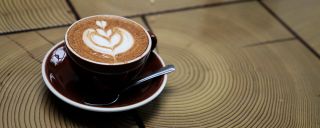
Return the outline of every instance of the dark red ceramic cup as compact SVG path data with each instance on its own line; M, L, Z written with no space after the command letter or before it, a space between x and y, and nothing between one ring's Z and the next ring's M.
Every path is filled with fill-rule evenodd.
M138 77L140 72L144 66L148 59L149 55L156 46L157 41L156 37L153 33L148 31L143 27L137 23L129 19L126 19L137 24L143 29L148 37L148 46L144 53L138 57L132 60L127 62L110 64L106 63L96 62L88 59L81 56L73 50L70 46L68 42L68 38L67 36L69 31L77 22L81 22L82 19L71 25L67 31L65 38L66 46L67 50L67 54L72 60L71 64L74 69L79 76L79 79L85 83L81 83L81 87L86 89L90 92L96 94L100 93L104 95L104 94L109 93L116 92L125 86L130 82ZM118 17L120 16L104 15L102 16L114 17ZM103 15L98 15L101 16ZM93 17L95 16L90 16ZM91 17L86 17L89 18Z

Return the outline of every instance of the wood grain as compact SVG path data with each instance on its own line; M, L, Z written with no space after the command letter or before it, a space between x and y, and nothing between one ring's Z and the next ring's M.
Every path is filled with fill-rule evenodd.
M49 92L42 81L41 72L41 61L44 55L54 44L63 39L67 27L57 28L0 36L0 128L25 127L59 127L63 128L76 127L136 127L137 114L142 116L143 122L147 127L315 127L320 127L320 86L320 63L318 59L286 30L278 21L256 2L246 2L215 7L175 12L147 17L148 22L158 38L158 48L159 52L167 64L174 64L178 70L174 73L170 74L168 83L163 93L153 102L134 111L111 114L89 112L72 107L62 102ZM8 16L12 13L6 13L6 21L0 18L1 24L8 25L6 29L14 30L20 28L24 29L35 27L37 22L42 22L42 25L51 25L57 22L72 21L68 19L58 19L53 17L62 15L66 16L63 10L54 12L56 6L65 2L47 1L34 2L24 1L17 2L6 0L4 4L0 4L0 10L14 9L13 13L18 15ZM99 13L107 14L110 8L101 8L112 5L111 13L122 15L127 15L172 9L211 3L216 1L187 1L183 4L179 4L178 1L163 2L155 1L153 5L149 5L149 1L142 3L145 7L136 7L132 4L122 6L121 1L97 1L78 3L79 1L73 0L77 10L84 16ZM97 5L95 9L79 10L84 4ZM32 11L15 11L30 8L34 4L38 5ZM18 16L25 16L27 23L15 24L22 21ZM44 17L54 18L49 22L43 22ZM138 23L143 24L142 18L134 18ZM48 4L53 7L39 8ZM40 15L32 20L34 14ZM54 14L43 16L43 14L52 13ZM22 5L27 7L16 9ZM312 15L316 13L302 12ZM305 30L309 32L317 32L313 30ZM154 9L147 6L155 6Z
M65 32L68 28L65 27L61 28L57 28L38 31L15 34L11 34L6 36L0 36L0 116L1 114L0 123L0 127L6 128L17 127L57 127L61 128L78 127L136 127L135 117L136 113L132 112L129 112L113 114L95 113L77 109L62 102L50 93L44 84L41 75L41 64L45 53L58 41L63 40ZM138 23L143 24L140 18L134 18Z
M48 27L64 25L72 23L75 19L69 8L64 0L43 0L39 1L35 0L0 0L0 11L0 34L5 33L25 30L39 28L44 28Z
M296 40L286 41L275 43L257 43L268 40L291 37L284 28L256 2L253 2L206 9L202 9L149 17L151 26L160 39L159 46L159 52L167 64L174 64L178 71L170 75L168 83L163 93L156 101L139 109L147 127L262 127L319 127L319 96L320 88L318 84L320 80L320 61Z
M23 33L8 35L7 38L21 46L23 48L30 53L32 54L30 55L39 61L42 61L46 52L53 46L38 34L35 32L24 32L26 33Z
M265 3L283 20L296 32L310 45L316 50L319 55L320 53L320 29L318 29L320 26L320 16L319 18L320 12L320 1L318 0L302 0L304 1L298 0L264 0L263 2Z
M191 0L185 0L182 2L179 0L137 0L133 1L119 0L108 0L110 1L96 0L85 1L77 0L71 0L80 16L83 17L100 14L109 14L125 16L138 14L155 12L167 10L176 9L185 7L202 5L216 3L225 2L236 1L234 0L195 0L197 1Z
M64 36L68 28L69 27L62 27L58 28L54 28L50 29L42 30L37 31L37 33L49 42L53 44L56 44L63 40L64 40Z

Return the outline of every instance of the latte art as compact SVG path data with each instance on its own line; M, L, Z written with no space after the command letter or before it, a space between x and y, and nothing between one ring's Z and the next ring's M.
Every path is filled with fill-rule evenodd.
M146 52L151 49L151 42L147 32L142 26L132 20L117 16L107 15L99 15L97 16L93 16L81 19L70 26L70 27L67 31L65 41L66 39L66 44L70 51L82 59L86 59L92 63L96 63L112 65L112 64L119 65L117 64L129 63L148 53Z
M134 42L134 40L131 34L126 30L122 28L116 27L107 30L105 29L107 26L107 22L105 21L96 21L96 25L100 28L95 29L91 28L86 29L83 33L83 41L88 47L97 52L101 53L106 54L106 57L113 57L117 55L118 54L126 52L133 46Z

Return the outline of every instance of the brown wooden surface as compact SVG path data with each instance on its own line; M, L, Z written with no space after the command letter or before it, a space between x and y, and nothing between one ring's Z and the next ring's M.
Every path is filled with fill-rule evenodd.
M41 75L41 62L45 53L55 44L62 40L67 27L61 27L9 34L0 36L0 127L6 128L21 127L136 127L144 125L148 127L297 127L320 127L320 60L311 50L316 48L314 40L304 35L315 35L320 33L312 25L317 26L316 22L309 22L295 21L296 18L287 18L281 14L288 14L285 4L303 9L316 6L317 2L309 1L299 4L285 0L279 2L271 1L263 1L273 11L280 15L280 19L289 24L289 31L280 20L258 1L231 2L227 1L189 1L181 3L153 0L151 5L146 4L144 9L130 5L125 5L120 1L93 1L93 5L100 3L102 4L94 9L86 9L80 1L71 0L80 16L94 15L96 12L123 15L136 15L133 19L146 27L150 27L158 37L158 49L165 62L176 66L177 71L169 75L168 83L163 93L153 102L133 111L111 114L88 112L71 107L53 96L44 85ZM317 14L302 10L298 15ZM104 6L113 6L117 9L104 10ZM297 36L301 36L306 41L307 45L302 42ZM318 21L319 17L314 16L310 21ZM153 10L148 10L154 6L158 7ZM176 8L191 7L180 10ZM301 28L296 29L295 25Z
M231 1L237 1L235 0L184 0L183 2L179 0L160 0L162 1L156 0L136 0L132 1L122 0L107 0L109 1L97 0L84 1L82 0L71 0L74 4L77 11L81 17L84 17L93 15L104 14L108 14L126 16L141 14L150 13L168 10L189 7L205 5L216 3L219 3Z
M8 33L18 31L23 31L32 29L45 28L57 26L66 25L71 23L75 21L75 17L72 13L65 0L40 0L42 1L34 0L0 0L0 33Z
M318 0L302 0L304 1L298 0L265 0L264 2L278 15L296 32L311 46L315 49L318 54L320 54L320 37L319 35L320 31L319 26L320 28L320 17L319 19L320 11L320 1ZM288 3L290 3L289 5L288 7Z

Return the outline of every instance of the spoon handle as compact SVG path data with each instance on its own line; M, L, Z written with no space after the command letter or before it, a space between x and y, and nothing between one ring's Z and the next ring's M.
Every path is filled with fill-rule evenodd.
M175 71L175 67L172 65L166 65L165 67L161 68L157 71L144 77L145 78L141 79L134 83L134 85L140 84L144 82L159 76L170 73L174 71Z
M170 73L174 71L175 71L175 69L174 65L166 65L166 66L161 68L157 71L150 74L137 81L122 91L125 91L133 87L135 87L139 85L141 85L141 83L143 83L156 77Z

